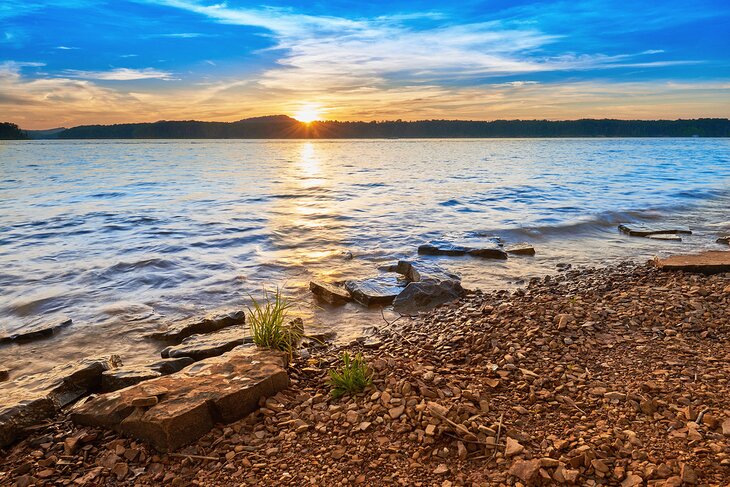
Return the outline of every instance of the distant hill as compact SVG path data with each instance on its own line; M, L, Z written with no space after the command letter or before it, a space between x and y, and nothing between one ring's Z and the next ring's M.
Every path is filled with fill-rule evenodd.
M60 133L68 129L64 127L60 127L62 128L57 128L41 130L26 130L27 135L31 139L53 139L57 138Z
M0 122L0 140L22 140L28 138L27 134L22 130L15 124L7 122Z
M508 137L724 137L730 137L730 119L662 120L632 120L590 119L563 121L529 120L466 121L452 120L357 122L324 121L305 124L284 115L245 119L237 122L162 121L148 123L79 126L52 134L60 139L291 139L340 138L485 138Z

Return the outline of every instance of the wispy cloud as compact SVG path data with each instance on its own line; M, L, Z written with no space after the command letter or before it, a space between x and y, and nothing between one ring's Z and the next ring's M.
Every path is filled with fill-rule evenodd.
M65 77L95 80L114 81L125 81L149 79L170 80L174 79L172 73L151 68L138 69L122 68L117 68L105 71L92 71L70 70L65 71Z
M193 32L184 32L180 33L168 33L154 34L145 36L151 38L169 38L186 39L206 37L214 37L214 34L209 34Z
M55 49L60 50L77 50L80 48L76 47L74 47L64 46L63 45L55 47Z

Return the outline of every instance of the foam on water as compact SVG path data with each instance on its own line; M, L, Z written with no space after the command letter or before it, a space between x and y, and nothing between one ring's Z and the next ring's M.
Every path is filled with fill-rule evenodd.
M50 340L0 349L0 361L17 370L33 370L94 353L118 352L130 363L155 356L159 346L142 338L163 320L241 304L264 286L284 285L300 303L298 312L317 329L336 329L344 341L358 334L362 326L380 323L380 315L349 304L342 308L315 308L306 286L310 279L338 280L376 274L378 264L415 256L417 245L438 238L485 240L497 235L507 242L531 241L539 254L496 262L466 257L436 259L448 270L461 274L467 287L491 288L518 285L531 277L553 273L558 262L597 266L624 259L642 260L657 254L715 247L716 234L730 233L730 141L722 139L494 139L486 140L226 141L41 141L0 143L0 328L11 329L62 313L74 318L74 324ZM659 222L691 226L696 233L680 243L626 237L615 229L619 222ZM341 252L350 250L356 258L345 261Z

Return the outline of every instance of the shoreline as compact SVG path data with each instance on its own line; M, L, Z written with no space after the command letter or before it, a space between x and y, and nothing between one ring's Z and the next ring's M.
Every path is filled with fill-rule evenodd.
M548 485L558 484L601 485L720 485L730 474L730 351L728 347L730 284L728 273L709 276L661 271L646 265L624 263L603 268L572 270L532 281L527 287L511 291L472 292L460 300L411 319L382 324L368 344L312 350L308 360L298 359L289 368L291 387L268 399L254 414L231 424L218 426L197 441L171 454L160 454L150 447L107 430L75 426L64 414L7 449L1 482L67 480L79 485L151 485L161 482L177 485L322 484L340 481L346 484L497 485ZM340 350L362 351L375 374L374 386L353 398L331 399L325 379ZM84 446L70 453L69 437Z

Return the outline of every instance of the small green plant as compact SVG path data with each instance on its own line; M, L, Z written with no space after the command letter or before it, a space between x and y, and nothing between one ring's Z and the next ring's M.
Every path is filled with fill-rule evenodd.
M346 394L353 395L362 391L368 386L372 384L372 375L362 355L358 353L353 359L348 352L343 352L341 359L343 365L337 369L333 369L329 371L329 383L332 388L332 396L337 399Z
M249 312L248 323L253 342L259 347L285 351L291 355L295 346L301 339L303 335L303 327L295 322L287 323L288 310L291 306L278 287L274 293L263 289L263 298L260 302L251 296L252 306L248 307Z

